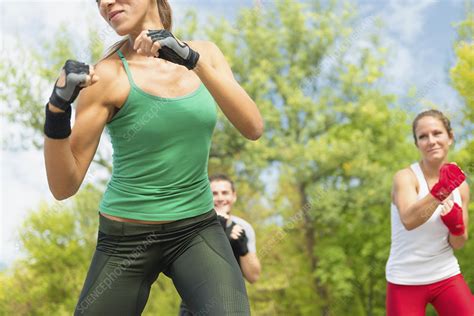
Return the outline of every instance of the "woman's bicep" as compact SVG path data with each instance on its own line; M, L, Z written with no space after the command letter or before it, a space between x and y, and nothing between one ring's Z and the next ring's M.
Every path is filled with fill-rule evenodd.
M416 185L410 175L408 170L401 170L395 175L393 183L393 202L397 207L399 211L402 216L406 213L409 207L415 203L416 203L417 199Z
M71 149L82 177L83 179L96 152L100 139L102 133L110 113L109 109L103 104L98 92L98 87L90 87L82 91L78 98L74 125L72 129L71 138Z

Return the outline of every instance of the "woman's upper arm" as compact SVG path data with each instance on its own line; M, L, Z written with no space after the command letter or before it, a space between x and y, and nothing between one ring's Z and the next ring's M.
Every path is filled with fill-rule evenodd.
M216 69L219 72L223 74L224 74L230 78L234 79L234 76L231 68L222 52L217 45L211 42L206 42L207 50L207 51L211 52L210 56L211 60L211 64L215 70Z
M468 210L470 199L470 195L469 186L467 182L463 182L460 187L460 192L462 201L463 217L465 228L467 234L468 222Z
M408 169L404 169L397 172L394 177L392 195L392 202L397 206L402 222L405 217L410 206L416 203L417 199L416 184L416 180L412 172Z
M106 105L107 85L107 75L103 72L107 70L100 67L96 66L95 72L100 78L98 82L82 90L77 99L76 107L75 122L72 131L70 141L71 145L71 149L80 173L81 179L83 179L96 152L100 139L102 133L110 114L110 108Z

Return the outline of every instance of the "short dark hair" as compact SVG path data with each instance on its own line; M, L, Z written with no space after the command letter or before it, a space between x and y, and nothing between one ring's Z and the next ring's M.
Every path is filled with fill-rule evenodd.
M231 188L234 193L235 191L235 186L233 181L227 175L223 174L215 174L211 176L210 175L209 180L210 182L217 181L226 181L230 183L231 184Z

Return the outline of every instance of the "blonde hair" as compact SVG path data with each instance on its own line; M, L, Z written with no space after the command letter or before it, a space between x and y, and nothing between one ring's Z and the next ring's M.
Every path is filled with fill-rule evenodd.
M164 28L165 29L171 32L172 28L172 10L168 0L156 0L157 4L158 10L159 15ZM105 59L109 57L115 53L130 39L128 35L108 48L101 59L101 60Z

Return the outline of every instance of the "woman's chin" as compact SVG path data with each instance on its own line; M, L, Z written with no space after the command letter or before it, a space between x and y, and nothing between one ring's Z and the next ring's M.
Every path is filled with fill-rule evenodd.
M433 163L437 163L441 162L445 160L446 156L441 153L436 152L436 153L426 155L424 158L428 161Z
M117 28L119 29L115 29L115 32L118 33L116 34L120 36L124 36L130 33L125 29Z

